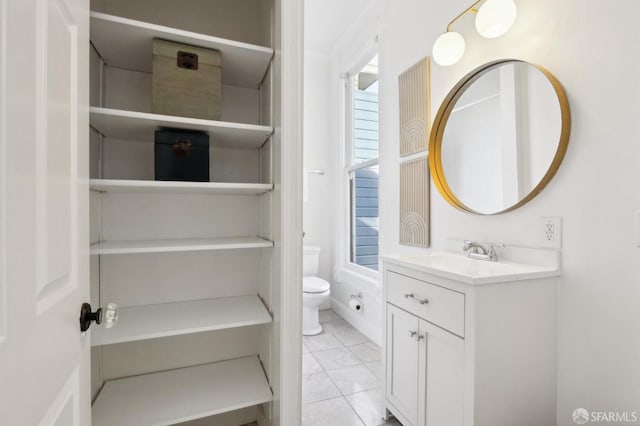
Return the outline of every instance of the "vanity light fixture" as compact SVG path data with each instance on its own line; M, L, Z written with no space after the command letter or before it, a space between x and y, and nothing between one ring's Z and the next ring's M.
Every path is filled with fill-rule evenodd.
M433 45L432 54L434 60L439 64L443 66L448 66L457 63L463 55L465 50L465 40L461 34L451 30L451 26L468 13L472 13L476 14L475 25L476 29L480 35L486 38L495 38L505 34L515 21L517 9L514 0L478 0L453 19L447 26L446 32L438 37Z

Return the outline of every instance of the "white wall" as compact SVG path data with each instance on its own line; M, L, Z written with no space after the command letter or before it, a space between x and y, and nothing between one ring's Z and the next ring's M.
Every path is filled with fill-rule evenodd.
M373 0L362 12L345 32L330 53L330 68L329 91L330 95L331 151L330 166L333 173L330 186L333 223L331 230L335 234L332 261L332 287L331 304L332 308L373 341L380 343L382 314L381 288L377 280L351 273L342 267L348 255L339 235L344 239L349 233L348 225L345 221L348 197L341 190L345 186L344 117L344 82L340 79L340 75L366 63L375 54L377 47L376 37L381 24L381 1ZM362 293L363 297L364 309L359 312L350 311L347 307L352 294ZM386 208L381 200L380 209ZM384 117L380 114L381 126Z
M568 152L556 176L542 193L530 203L513 212L496 216L472 216L449 207L432 185L431 206L432 249L443 249L450 237L537 246L540 215L563 216L562 274L559 281L559 330L558 425L572 425L571 414L576 407L607 411L638 411L640 398L640 266L640 248L636 247L635 212L640 210L640 130L635 124L640 113L639 94L640 55L636 54L640 36L637 27L640 3L630 0L609 1L604 9L578 0L517 0L518 18L513 28L503 37L491 40L481 38L474 32L472 16L463 18L455 27L467 40L467 52L461 62L452 67L432 66L432 103L434 112L455 82L475 67L498 58L516 58L538 63L549 69L563 84L568 95L573 118L572 131ZM468 1L382 0L386 3L380 41L381 155L381 246L383 253L422 251L398 245L398 100L397 77L403 70L430 53L432 43L455 15L468 6Z
M323 279L331 280L332 250L333 239L332 214L333 210L331 181L333 177L333 171L331 167L331 155L333 144L331 139L330 68L329 58L324 54L309 51L305 52L304 76L304 168L308 170L318 170L325 171L324 175L308 173L307 177L308 195L303 207L305 236L303 240L304 244L317 246L321 247L319 271L318 275Z
M561 81L568 95L573 119L571 140L563 164L547 188L530 203L513 212L496 216L472 216L451 208L431 186L431 228L432 250L443 250L452 238L503 242L514 245L538 246L539 216L554 215L563 217L562 275L559 281L558 425L571 425L570 413L579 406L592 410L637 411L640 398L640 323L638 312L640 297L640 249L636 247L636 212L640 210L640 142L640 132L634 124L640 112L639 93L640 56L634 53L640 40L636 20L640 13L640 3L628 0L607 3L606 9L589 7L577 0L517 0L518 18L513 28L503 37L491 40L483 39L475 33L472 16L463 18L455 27L467 40L467 52L461 62L452 67L443 68L433 64L431 77L433 114L454 83L478 65L500 58L518 58L543 65ZM398 75L421 58L430 54L432 43L449 21L468 5L466 1L380 0L384 8L380 25L375 19L361 22L362 30L346 36L361 43L370 42L371 34L380 33L381 172L381 251L387 253L427 251L398 245ZM333 51L331 73L333 164L335 189L342 164L342 152L339 144L340 96L338 74L354 52L338 48ZM334 299L345 302L354 284L337 283L332 290ZM375 325L375 316L365 318Z

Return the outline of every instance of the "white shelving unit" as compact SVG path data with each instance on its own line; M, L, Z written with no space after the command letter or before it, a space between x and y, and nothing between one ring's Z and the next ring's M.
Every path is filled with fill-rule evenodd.
M90 107L90 124L106 137L123 140L146 142L154 142L154 132L161 128L173 128L200 131L209 133L211 145L218 147L242 149L255 149L263 145L272 133L273 129L268 126L229 122L216 121L139 112L96 107Z
M229 250L261 248L269 248L273 247L273 242L259 237L227 237L223 238L200 238L180 239L158 240L138 240L116 241L104 241L90 245L90 255L96 255L132 254L149 253L177 252L200 251Z
M264 324L272 322L271 316L258 296L252 295L159 304L124 308L119 309L119 318L117 326L111 329L97 328L92 331L92 346L97 346L141 340L193 333Z
M273 397L259 361L256 356L237 359L120 379L107 381L93 406L92 415L93 426L155 426L175 424L226 412L271 401Z
M213 195L217 194L230 195L259 195L270 191L274 188L272 184L225 183L215 182L185 182L163 181L127 180L103 179L92 179L90 182L90 188L96 191L112 193L137 193L198 194Z
M268 296L271 287L268 257L253 249L271 249L275 243L259 236L159 239L155 227L174 226L172 235L194 235L193 229L209 229L214 236L227 225L232 235L269 233L271 183L246 183L251 182L271 182L273 126L162 115L145 112L152 67L152 39L157 38L221 51L222 83L230 97L222 105L224 118L271 123L274 80L270 67L274 49L91 11L90 36L100 71L91 77L95 104L88 111L96 140L92 153L93 176L101 178L90 180L93 242L90 247L92 266L92 303L131 305L120 309L118 323L112 328L91 327L92 361L100 363L99 378L92 377L93 426L130 426L171 425L270 402L274 399L261 361L269 368L271 352L268 339L272 338ZM131 180L153 176L153 154L151 148L157 130L167 128L206 132L210 138L211 176L234 183ZM108 240L108 235L123 235L121 227L133 226L148 215L154 219L137 233L141 240ZM188 10L183 17L201 22L199 28L211 28L210 17ZM224 253L129 257L135 254L232 251ZM175 339L198 347L175 347ZM267 15L271 26L274 18L261 9L258 19ZM172 219L157 223L157 212ZM137 16L145 16L145 7L156 7L150 0ZM103 194L137 194L133 197L107 196ZM175 197L184 194L205 195L210 197ZM123 355L131 350L137 353L134 357ZM217 12L216 6L210 6L208 12ZM241 413L253 415L255 408ZM235 359L210 363L221 358ZM152 13L155 19L164 14Z
M221 51L222 69L222 80L224 84L238 86L255 88L259 86L265 74L273 56L273 49L265 47L200 34L101 13L91 12L90 31L91 40L101 54L108 66L144 72L151 72L152 66L152 39L157 38Z

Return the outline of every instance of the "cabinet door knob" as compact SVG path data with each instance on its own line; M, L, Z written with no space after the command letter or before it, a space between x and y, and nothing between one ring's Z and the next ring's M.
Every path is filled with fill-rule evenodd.
M410 338L414 338L416 336L417 332L418 331L414 331L410 330L409 332L409 336Z
M99 308L93 313L90 303L83 303L81 307L80 318L80 329L82 333L88 330L92 322L99 324L104 323L105 328L112 328L117 323L118 317L118 306L114 303L109 303L105 309Z
M418 341L419 341L425 338L425 335L423 334L418 334L416 338L417 340Z
M429 302L428 299L424 298L422 299L415 297L413 293L408 293L410 294L404 294L404 297L407 299L423 305L423 304L427 304Z

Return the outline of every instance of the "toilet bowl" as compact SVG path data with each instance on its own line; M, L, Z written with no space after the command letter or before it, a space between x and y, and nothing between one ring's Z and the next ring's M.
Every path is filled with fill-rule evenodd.
M319 306L330 297L330 284L326 281L316 276L318 270L320 247L305 246L303 260L303 335L316 335L321 333L323 329L319 321Z
M326 281L318 277L312 276L303 277L303 335L318 335L324 330L319 322L319 306L330 297L330 284Z

